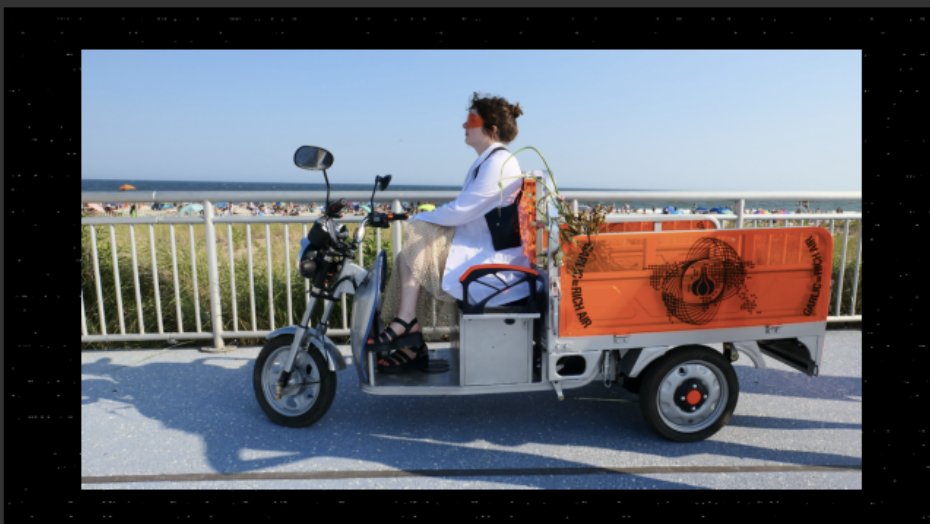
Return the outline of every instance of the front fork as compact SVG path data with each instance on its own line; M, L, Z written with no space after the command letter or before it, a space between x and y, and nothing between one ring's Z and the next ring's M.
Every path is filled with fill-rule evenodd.
M296 357L303 341L309 329L308 325L310 320L311 315L316 303L317 297L311 297L303 317L296 330L292 344L284 363L284 369L276 382L276 391L275 400L280 400L285 392L284 389L290 379ZM328 324L328 320L335 304L333 300L325 300L324 309L320 322L318 326L316 335L321 338L325 335Z

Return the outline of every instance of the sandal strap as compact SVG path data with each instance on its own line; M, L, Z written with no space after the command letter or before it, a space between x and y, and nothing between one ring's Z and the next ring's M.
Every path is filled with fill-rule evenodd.
M394 340L398 338L398 335L389 326L384 329L379 337L379 341L383 343L389 343ZM386 339L385 337L390 337Z
M388 344L401 337L388 325L379 337L379 341L383 344ZM395 317L390 323L397 323L405 327L404 335L409 335L411 330L418 322L417 318L412 319L410 323L408 323L399 318Z
M385 363L389 363L389 366L396 366L403 365L414 359L409 358L403 351L399 350L394 352L385 359Z
M392 321L392 323L397 323L405 327L405 334L408 334L411 328L418 323L416 318L412 319L409 324L401 319L396 317Z

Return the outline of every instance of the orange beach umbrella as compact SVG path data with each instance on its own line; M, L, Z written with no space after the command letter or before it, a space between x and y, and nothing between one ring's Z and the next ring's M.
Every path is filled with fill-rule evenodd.
M127 184L120 187L121 191L132 190L137 189L133 186Z

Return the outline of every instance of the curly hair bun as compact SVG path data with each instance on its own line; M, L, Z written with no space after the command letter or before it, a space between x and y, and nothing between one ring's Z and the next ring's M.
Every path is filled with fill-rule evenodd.
M484 130L490 137L495 126L497 130L496 139L507 144L517 136L519 130L516 119L524 113L519 103L511 105L505 98L493 96L481 97L478 92L474 92L469 110L475 110L485 121Z

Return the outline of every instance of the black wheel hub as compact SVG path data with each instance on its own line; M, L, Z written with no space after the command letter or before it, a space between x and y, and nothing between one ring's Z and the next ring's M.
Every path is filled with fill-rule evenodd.
M674 397L674 402L683 412L688 413L696 411L702 407L708 396L708 390L701 381L695 379L691 379L684 382L676 389Z

